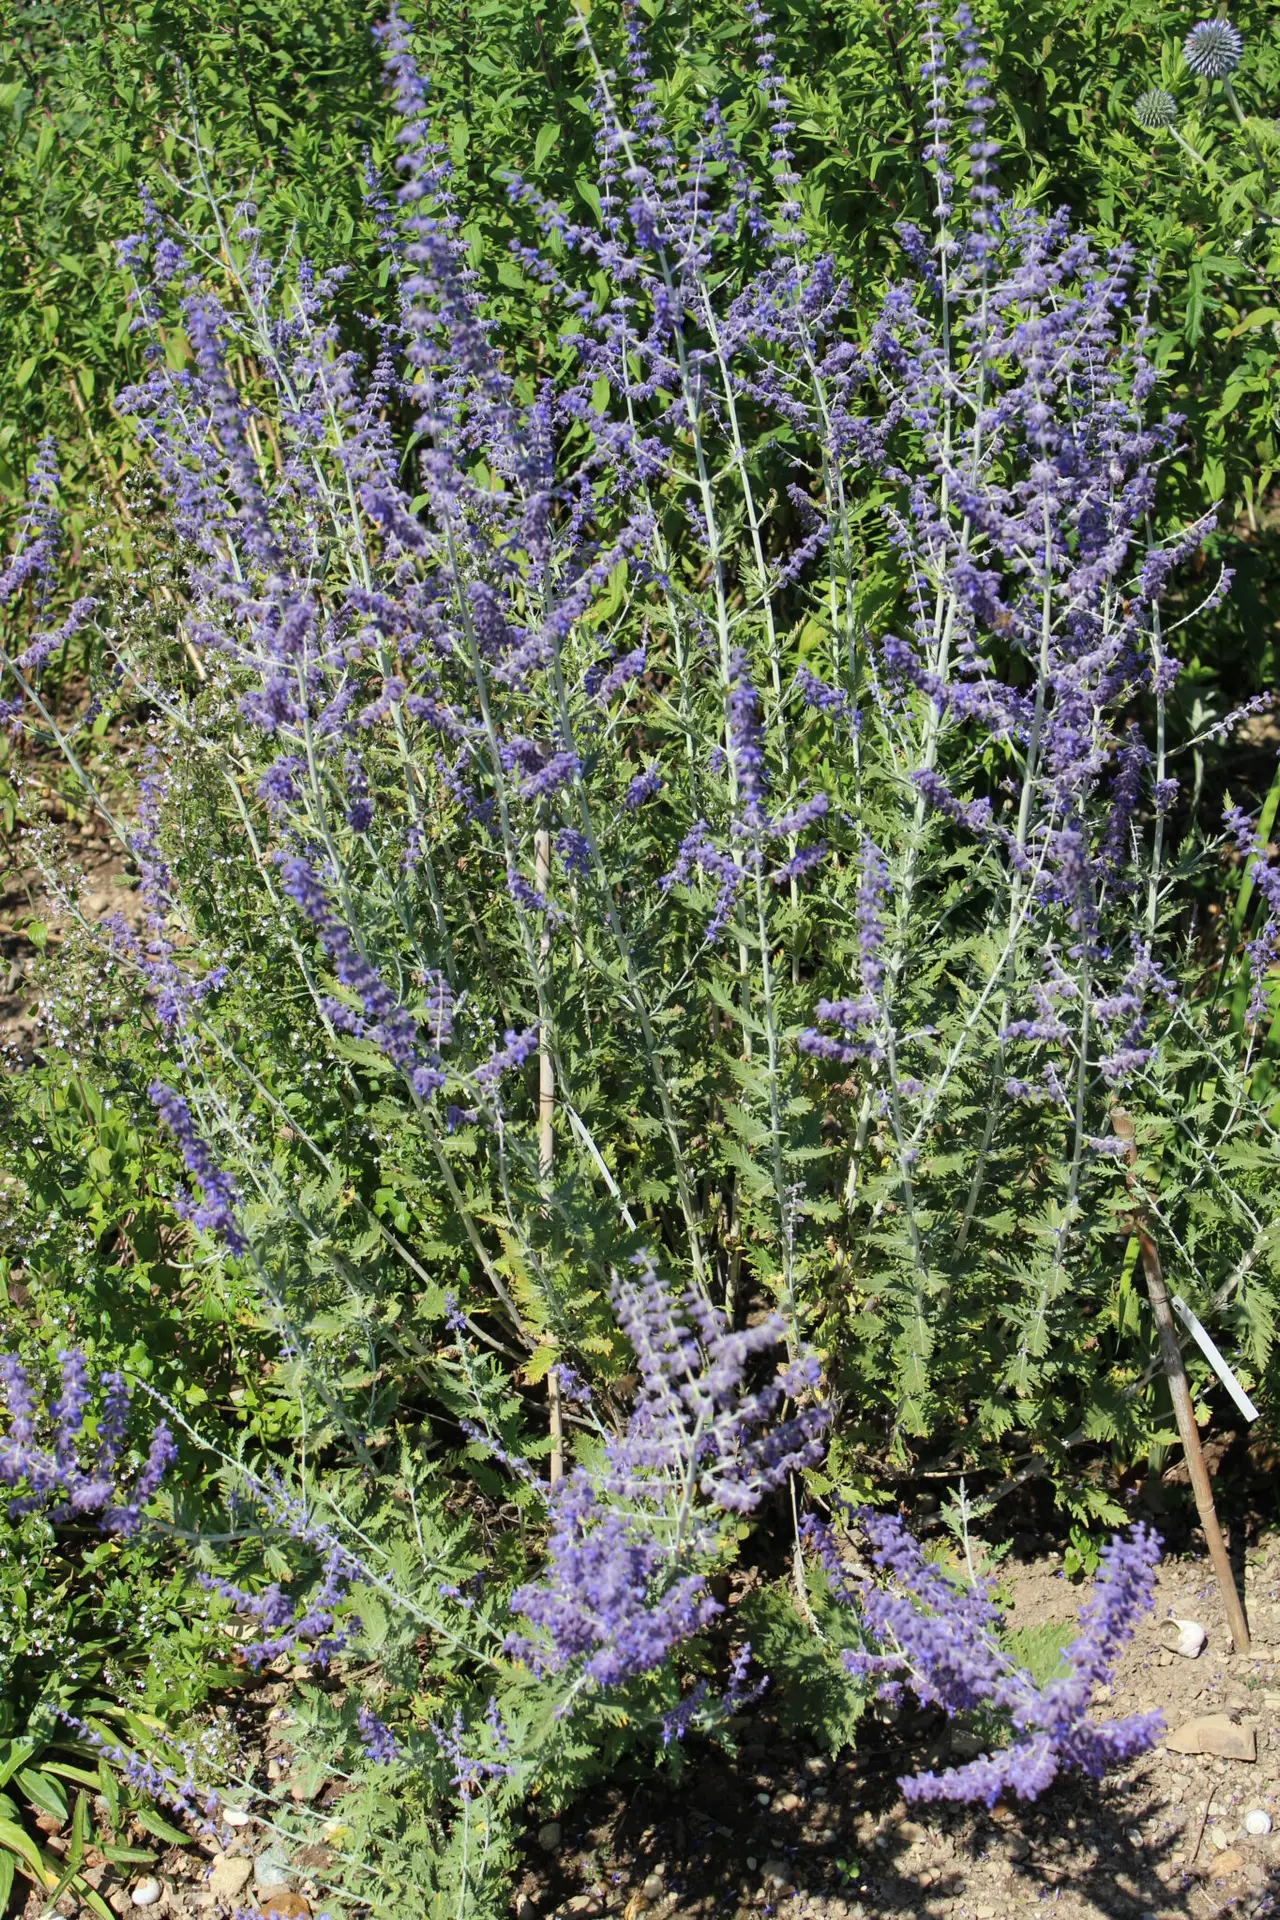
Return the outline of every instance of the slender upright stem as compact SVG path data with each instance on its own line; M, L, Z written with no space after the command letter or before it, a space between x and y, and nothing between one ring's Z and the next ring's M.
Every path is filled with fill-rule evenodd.
M555 1072L550 1038L544 1021L539 1034L538 1155L539 1181L544 1193L551 1187L554 1165ZM547 1373L551 1450L549 1476L553 1487L564 1477L563 1413L558 1372L554 1363ZM538 891L545 899L550 879L550 834L544 827L535 833L535 883ZM550 927L545 915L539 949L544 988L551 945Z

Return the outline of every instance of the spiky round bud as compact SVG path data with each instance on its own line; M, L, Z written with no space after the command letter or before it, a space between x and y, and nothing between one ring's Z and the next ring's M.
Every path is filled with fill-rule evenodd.
M1144 129L1153 132L1173 126L1178 118L1177 103L1171 94L1161 88L1151 88L1144 91L1135 101L1133 110L1135 118Z
M1191 29L1184 43L1184 58L1189 69L1197 77L1212 81L1228 78L1238 65L1242 54L1242 39L1236 28L1223 19L1201 21Z

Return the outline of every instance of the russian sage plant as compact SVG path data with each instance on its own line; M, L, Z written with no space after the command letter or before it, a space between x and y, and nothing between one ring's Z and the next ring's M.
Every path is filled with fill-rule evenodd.
M146 715L147 757L130 844L143 909L63 946L50 1000L75 1043L120 1060L120 1082L181 1158L175 1205L203 1259L238 1276L279 1345L273 1384L298 1447L282 1478L228 1456L239 1565L205 1572L259 1659L377 1656L388 1698L310 1699L311 1734L366 1769L359 1806L392 1908L399 1883L463 1903L497 1900L513 1808L594 1729L646 1726L669 1741L742 1698L748 1656L733 1648L727 1689L684 1687L675 1653L710 1632L737 1516L776 1514L775 1493L857 1485L869 1448L937 1444L978 1464L1022 1450L1092 1519L1109 1503L1072 1473L1072 1443L1143 1444L1160 1431L1117 1211L1139 1188L1187 1293L1255 1380L1270 1347L1271 1124L1253 1079L1277 933L1263 841L1248 842L1267 916L1250 930L1253 1029L1242 1040L1190 937L1167 704L1178 670L1170 594L1207 528L1162 529L1158 480L1180 444L1150 357L1149 289L1130 256L1000 197L985 62L963 5L948 28L931 2L921 13L932 223L902 231L903 274L869 315L809 243L767 18L748 4L771 148L739 153L714 108L688 143L671 135L630 8L615 69L582 29L596 122L596 208L583 220L513 177L510 270L541 291L560 351L554 378L514 379L486 314L454 184L402 20L380 31L400 132L399 183L367 182L391 297L368 356L338 337L329 278L264 254L248 202L224 217L194 141L184 220L151 207L124 249L153 359L129 404L162 485L185 579L168 646L145 647L102 599L103 700ZM1089 1661L1067 1710L1001 1693L1038 1756L1022 1784L1099 1755L1080 1731ZM40 702L41 657L10 649L11 712L43 725L90 790L74 734ZM401 1831L380 1777L429 1781L421 1822ZM269 1542L298 1558L298 1581L261 1585ZM1120 1167L1114 1103L1130 1114L1137 1157ZM841 1409L819 1469L819 1401Z
M1153 1745L1163 1730L1163 1715L1157 1710L1101 1723L1087 1718L1095 1688L1109 1684L1119 1654L1152 1604L1159 1541L1143 1524L1105 1547L1089 1599L1081 1612L1080 1633L1062 1650L1063 1675L1040 1686L1008 1651L990 1580L974 1574L965 1582L928 1560L896 1516L865 1512L860 1516L876 1577L855 1582L843 1564L834 1535L818 1520L807 1518L805 1528L837 1600L855 1610L867 1645L842 1656L851 1671L874 1680L880 1696L893 1704L907 1686L923 1704L941 1707L950 1716L980 1711L1013 1738L961 1766L904 1777L899 1784L907 1801L956 1800L994 1804L1003 1795L1036 1800L1064 1769L1076 1768L1093 1777Z
M126 1437L131 1394L123 1374L113 1370L100 1380L101 1404L96 1416L91 1464L86 1464L87 1420L95 1397L84 1353L69 1348L60 1354L61 1389L47 1409L42 1409L26 1369L16 1355L0 1355L0 1398L8 1415L8 1433L0 1437L0 1484L13 1492L8 1502L9 1518L35 1511L46 1512L53 1523L94 1518L109 1532L135 1533L145 1509L177 1455L172 1435L164 1420L154 1426L145 1461L129 1489L119 1483L120 1460ZM41 1426L48 1428L48 1445L41 1445Z
M203 679L176 683L122 647L120 665L157 714L155 758L135 839L150 939L119 933L115 964L151 996L183 1086L158 1080L151 1097L200 1136L263 1222L290 1210L249 1135L332 1069L355 1102L378 1089L365 1147L391 1143L396 1175L465 1268L464 1305L498 1313L503 1337L542 1356L609 1349L608 1272L658 1225L677 1270L735 1316L755 1290L781 1307L793 1342L820 1329L865 1418L898 1444L973 1415L980 1445L1016 1424L1043 1458L1066 1436L1123 1420L1146 1357L1116 1310L1118 1172L1108 1110L1123 1098L1158 1160L1187 1292L1249 1339L1254 1373L1268 1350L1258 1250L1267 1217L1222 1172L1224 1125L1264 1150L1271 1129L1187 942L1167 701L1179 667L1161 608L1206 525L1157 534L1159 472L1179 448L1147 356L1149 290L1122 249L1102 257L1071 225L999 201L985 65L962 8L955 82L935 16L924 15L934 230L902 233L908 268L860 340L848 290L805 248L780 96L768 205L712 113L693 154L673 150L631 21L622 75L596 68L602 214L584 225L513 180L514 211L544 237L511 253L560 315L568 372L518 391L490 334L405 30L392 20L385 46L403 129L400 227L369 185L399 303L367 374L325 321L325 287L260 257L248 209L184 248L155 216L126 253L151 260L136 324L161 326L167 300L193 351L179 375L160 357L133 402L191 556L185 635ZM269 1075L228 1036L262 1029L248 1009L277 970L292 983ZM197 1209L233 1232L222 1179ZM777 92L768 31L758 20L760 85ZM886 573L869 521L889 528L896 561ZM278 1265L262 1284L296 1321ZM316 1139L312 1172L338 1178Z

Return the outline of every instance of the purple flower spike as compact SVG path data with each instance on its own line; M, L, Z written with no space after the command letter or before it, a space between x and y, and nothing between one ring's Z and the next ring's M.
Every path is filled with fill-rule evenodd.
M143 1512L178 1453L167 1425L160 1421L151 1434L147 1459L132 1487L126 1490L117 1481L117 1467L124 1442L130 1395L121 1375L109 1371L101 1376L102 1402L93 1462L83 1460L85 1421L95 1396L85 1355L76 1348L60 1353L61 1389L43 1417L27 1373L16 1355L0 1355L0 1391L9 1414L9 1432L0 1437L0 1486L11 1489L10 1516L42 1510L57 1524L92 1518L106 1531L129 1535L137 1530ZM49 1428L49 1445L41 1445L40 1430L44 1422Z
M629 811L636 811L648 800L654 797L660 790L664 782L664 777L657 765L650 765L646 770L631 780L626 791L624 802Z
M768 785L759 697L752 683L747 655L740 649L733 654L731 662L732 681L727 699L727 729L729 756L737 786L744 821L749 829L757 830L764 823L764 805Z
M175 1091L157 1080L149 1089L150 1099L177 1141L184 1164L202 1191L199 1202L180 1194L175 1202L176 1211L198 1228L220 1234L232 1253L240 1254L247 1250L247 1243L236 1219L236 1192L233 1182L218 1167L197 1128L188 1103Z
M367 1706L361 1705L358 1710L357 1721L363 1750L367 1758L379 1765L389 1765L399 1759L399 1746L390 1730Z
M1078 1637L1063 1651L1067 1674L1040 1687L1009 1655L1000 1636L1001 1623L989 1582L963 1583L928 1561L898 1518L867 1511L860 1516L881 1581L853 1588L846 1578L830 1533L816 1520L805 1521L805 1532L829 1573L835 1597L856 1607L873 1650L845 1652L843 1660L853 1675L874 1680L885 1697L895 1697L906 1685L926 1704L941 1706L950 1715L986 1708L1005 1717L1013 1733L1011 1743L958 1768L904 1778L898 1783L907 1800L968 1800L990 1805L1004 1792L1034 1800L1067 1768L1094 1776L1154 1744L1164 1728L1159 1711L1096 1724L1087 1715L1095 1688L1108 1682L1120 1652L1151 1605L1160 1544L1152 1531L1141 1524L1105 1548L1091 1597L1082 1611Z
M332 906L312 865L299 855L279 862L283 888L311 922L332 961L337 978L357 996L363 1012L358 1015L342 1002L328 1001L325 1008L338 1028L370 1039L402 1074L417 1098L428 1099L444 1085L445 1076L436 1053L425 1046L415 1020L400 1003L365 954L351 928ZM443 1031L451 1033L451 1024L446 1020Z
M787 1399L812 1395L819 1376L810 1356L783 1370L755 1393L746 1384L747 1370L782 1338L783 1326L777 1317L737 1333L698 1295L674 1299L648 1256L637 1256L629 1273L615 1275L611 1292L616 1315L634 1350L641 1383L625 1434L607 1444L599 1467L573 1469L551 1496L552 1531L545 1578L517 1589L511 1604L536 1630L531 1636L511 1635L508 1648L540 1674L575 1666L594 1685L613 1688L661 1666L679 1643L703 1630L720 1610L707 1588L706 1561L731 1516L753 1512L768 1493L822 1456L826 1411L814 1405L785 1416ZM687 1536L672 1521L682 1509ZM696 1502L681 1498L685 1486L697 1493Z

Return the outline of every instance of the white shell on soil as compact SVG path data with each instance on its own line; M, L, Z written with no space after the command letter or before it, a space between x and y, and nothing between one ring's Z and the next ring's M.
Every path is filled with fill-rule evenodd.
M1191 1620L1170 1619L1164 1622L1160 1630L1160 1642L1169 1650L1185 1658L1194 1659L1203 1651L1207 1637L1204 1627L1198 1622Z

